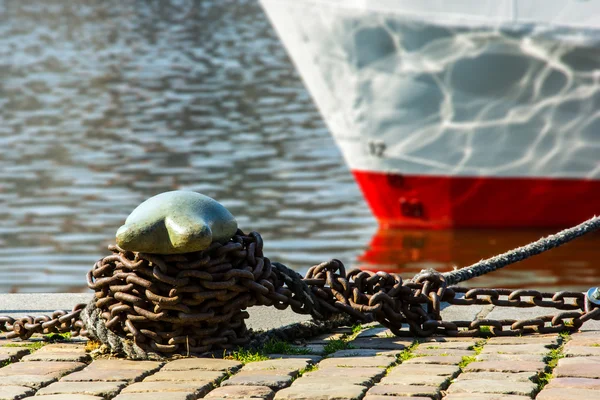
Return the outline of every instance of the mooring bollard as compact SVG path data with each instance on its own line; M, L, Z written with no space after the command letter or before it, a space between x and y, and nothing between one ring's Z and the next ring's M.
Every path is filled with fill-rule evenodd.
M300 313L304 307L283 284L279 276L274 272L269 259L263 256L261 236L256 233L246 234L237 229L237 221L226 208L209 197L191 191L172 191L150 198L135 209L117 233L117 245L110 247L114 254L99 260L88 274L88 286L95 291L95 298L81 314L91 336L110 344L111 350L133 356L141 356L147 351L169 354L198 354L215 348L226 349L247 344L248 338L244 321L249 316L245 309L254 305L274 305L279 308L286 308L291 302Z
M399 336L428 336L436 334L449 336L514 335L575 331L590 319L600 319L600 303L593 289L588 293L562 291L554 293L521 289L513 290L449 286L489 272L560 245L600 227L600 219L595 217L577 226L459 270L442 274L433 270L423 271L405 282L398 274L345 269L341 261L333 260L311 267L304 277L282 264L270 261L263 253L263 242L259 233L246 234L237 227L236 220L226 208L211 198L189 191L172 191L150 198L134 210L116 234L117 244L108 247L113 253L98 261L87 274L87 284L96 293L90 303L77 305L71 312L57 311L51 316L15 318L0 316L0 331L9 332L8 337L28 338L35 333L73 332L101 341L113 353L139 359L178 355L197 355L214 350L232 349L248 344L250 337L245 324L250 306L263 305L310 315L324 326L351 321L368 322L376 320ZM565 310L557 315L547 315L525 320L505 320L443 321L440 314L442 301L454 305L490 305L528 308L536 306Z
M196 252L208 249L212 242L224 244L234 236L238 228L237 222L231 213L222 205L211 198L192 191L172 191L157 195L145 201L136 208L127 218L124 225L119 228L116 234L117 245L124 250L129 251L165 255Z

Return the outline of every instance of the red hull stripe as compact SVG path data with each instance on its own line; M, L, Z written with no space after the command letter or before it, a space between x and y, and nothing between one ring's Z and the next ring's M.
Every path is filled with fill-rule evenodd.
M556 227L574 225L600 213L600 180L533 178L453 177L404 175L367 171L353 170L354 175L370 207L382 226L387 227L412 227L435 228L466 227Z

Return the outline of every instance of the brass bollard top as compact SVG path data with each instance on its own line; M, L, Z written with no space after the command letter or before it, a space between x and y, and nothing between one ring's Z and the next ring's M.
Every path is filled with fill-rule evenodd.
M233 216L222 204L207 196L192 191L179 190L162 193L150 198L139 205L127 218L124 225L119 228L116 234L117 243L122 249L137 252L167 255L195 252L207 249L213 241L224 243L234 236L237 230L237 222Z

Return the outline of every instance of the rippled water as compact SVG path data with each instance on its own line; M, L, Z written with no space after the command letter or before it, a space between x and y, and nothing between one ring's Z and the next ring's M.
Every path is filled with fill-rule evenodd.
M377 232L377 225L303 85L257 2L240 0L191 2L141 1L76 1L0 2L0 213L0 291L49 292L85 290L85 273L103 254L128 213L145 198L168 189L193 189L218 199L231 210L244 230L259 230L265 239L268 256L304 272L312 264L334 257L354 266L401 271L409 276L423 267L432 266L445 270L472 262L534 239L545 232L421 231ZM498 279L481 278L480 285L587 287L598 282L596 238L585 238L541 259L501 273Z

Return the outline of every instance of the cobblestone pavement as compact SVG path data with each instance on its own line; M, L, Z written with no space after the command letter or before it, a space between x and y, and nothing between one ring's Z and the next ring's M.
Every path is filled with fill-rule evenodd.
M435 337L417 340L394 337L383 327L369 327L361 330L344 328L301 344L279 344L278 348L289 354L248 353L240 352L224 358L184 358L168 362L146 361L130 361L122 359L92 359L86 351L86 342L73 340L41 346L39 341L0 341L0 400L31 398L38 400L128 400L257 399L350 399L381 400L408 399L517 400L536 399L543 400L600 399L600 332L592 331L570 334L488 338L451 338Z

